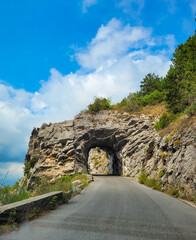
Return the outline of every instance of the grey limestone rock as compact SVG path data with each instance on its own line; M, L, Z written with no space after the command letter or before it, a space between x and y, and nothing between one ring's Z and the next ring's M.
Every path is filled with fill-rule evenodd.
M88 170L88 161L89 151L93 148L98 147L106 149L109 154L113 157L113 173L127 176L136 177L141 170L146 171L150 177L158 177L159 171L164 171L164 175L161 179L165 184L182 185L189 192L194 192L196 187L196 126L193 126L181 132L171 133L161 137L154 129L155 118L142 115L138 116L114 111L101 111L96 113L82 113L76 116L74 120L51 124L44 124L39 128L33 129L29 144L29 148L25 158L25 165L35 156L38 160L34 167L30 169L28 184L30 186L36 178L41 178L44 176L54 179L62 176L66 174L71 174Z

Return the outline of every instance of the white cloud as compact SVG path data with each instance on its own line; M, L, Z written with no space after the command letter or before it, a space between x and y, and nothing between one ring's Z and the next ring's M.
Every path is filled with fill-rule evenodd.
M97 0L83 0L82 3L82 12L85 13L87 12L87 8L97 3Z
M82 51L76 55L78 61L83 68L96 69L102 65L108 66L112 64L120 57L126 54L127 51L131 48L139 48L152 44L150 38L151 33L151 29L147 29L142 27L130 27L130 25L123 26L121 22L114 18L106 26L102 25L99 29L95 37L87 47L84 51Z
M107 25L103 25L99 28L95 37L86 48L76 53L76 57L81 66L81 70L64 76L57 69L51 69L51 77L46 81L42 81L40 89L36 93L31 93L21 89L17 89L0 82L0 154L5 153L12 157L19 156L27 151L27 144L33 127L39 126L44 122L57 122L71 119L91 102L94 96L110 97L114 103L120 100L131 92L137 91L141 80L147 73L151 72L164 76L168 70L171 62L167 56L168 52L163 50L163 45L173 46L173 36L156 37L152 37L152 29L141 27L132 27L129 25L124 26L118 19L112 19ZM14 169L10 167L16 165L4 165L3 168L1 162L0 171L5 173L6 169ZM161 51L154 52L150 49L154 47L160 47ZM19 176L22 172L15 172ZM164 41L159 39L166 39Z
M0 178L1 184L4 184L3 180L4 181L5 179L5 183L9 177L10 180L11 179L18 179L22 177L23 176L23 172L24 164L15 162L3 162L3 163L1 162L0 174Z
M30 104L32 94L27 92L24 90L15 90L14 88L0 84L0 140L1 152L9 156L14 156L21 152L22 149L26 148L27 134L29 134L29 127L32 127L33 120L29 104Z

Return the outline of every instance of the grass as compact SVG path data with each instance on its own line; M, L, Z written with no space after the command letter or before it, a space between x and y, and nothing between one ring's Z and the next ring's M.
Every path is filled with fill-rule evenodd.
M184 131L190 127L196 125L196 116L191 116L187 117L186 115L180 115L180 116L171 122L166 128L162 129L159 131L159 135L162 137L166 135L166 134L170 134L172 132L177 132Z
M79 193L84 187L88 185L87 178L87 174L79 174L77 173L71 176L67 175L62 177L57 180L54 184L50 184L48 178L37 179L35 182L35 186L33 191L27 191L25 185L26 185L26 181L23 186L19 186L21 185L17 181L13 187L7 186L0 188L0 201L3 205L33 197L47 193L55 191L64 191L63 198L63 202L66 202ZM19 225L15 222L14 213L11 212L7 223L0 226L0 235L11 232L16 229ZM44 212L42 211L46 211L46 206L38 206L40 207L35 207L29 211L25 215L25 220L29 220L34 218L38 216ZM52 210L56 208L62 201L58 201L57 197L53 197L50 201L48 205L48 209ZM80 190L77 186L73 186L72 182L76 180L81 180L81 186Z
M150 115L155 116L153 117L160 116L165 112L167 112L167 110L164 104L163 103L159 103L161 104L158 104L150 106L150 105L143 107L141 111L140 110L139 114Z
M60 191L67 192L72 191L70 192L75 192L75 188L72 183L72 182L76 180L80 180L83 187L87 186L87 175L85 174L79 174L77 173L73 175L67 175L60 178L54 183L56 184L49 184L49 179L47 178L38 179L37 187L35 189L31 194L31 195L36 196L50 192L55 191Z
M166 135L166 134L170 134L172 131L177 132L175 131L180 131L188 129L191 125L192 126L196 124L196 116L194 115L187 115L183 113L177 115L175 115L171 121L167 126L162 129L161 129L158 131L159 133L162 137ZM140 115L142 114L146 115L150 115L153 117L159 117L164 113L169 114L169 111L168 113L167 109L163 103L159 103L161 104L152 105L148 105L144 107L142 107L141 111L135 113ZM178 141L177 144L178 146Z
M34 189L31 191L27 191L26 186L26 182L21 186L17 181L13 187L8 186L2 187L0 189L0 201L1 205L5 205L32 197L55 191L61 191L66 192L73 191L74 186L73 186L72 182L76 180L80 180L83 186L83 187L87 186L87 175L85 174L79 174L77 173L71 176L66 175L60 178L54 183L56 184L50 184L48 178L36 179Z
M16 182L13 187L7 186L0 188L0 203L3 205L8 204L22 200L26 199L30 197L31 197L29 193L28 191L27 193L26 187L24 185L20 186L19 183L20 182Z
M17 223L11 223L13 224L9 223L8 224L2 225L0 225L0 236L4 234L7 234L17 229L20 225Z
M174 188L170 187L168 191L168 193L172 196L179 197L179 190L176 188Z
M143 171L141 171L141 173L138 178L139 182L140 183L152 188L156 190L164 192L174 197L175 197L196 203L196 192L192 197L186 190L185 192L184 187L181 186L176 184L177 185L173 186L167 184L163 184L163 183L160 178L162 178L163 177L165 173L161 170L158 175L158 179L153 178L149 178L145 172Z
M160 181L158 181L154 178L151 179L150 177L149 179L145 172L142 172L139 177L139 179L138 177L140 183L152 188L156 190L161 190L162 186L160 183Z

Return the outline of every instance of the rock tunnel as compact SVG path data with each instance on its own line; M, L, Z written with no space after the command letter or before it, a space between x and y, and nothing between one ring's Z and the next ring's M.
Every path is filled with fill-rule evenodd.
M112 174L115 175L121 175L122 173L122 162L121 158L118 153L119 149L119 147L118 143L115 138L115 136L113 132L107 133L106 134L107 130L103 130L100 138L100 131L98 131L94 130L89 132L85 133L85 138L83 135L82 140L82 145L80 141L80 144L78 148L75 144L76 148L75 149L77 158L76 162L81 164L80 165L80 169L81 167L84 169L88 172L89 172L88 166L88 162L89 154L90 150L97 147L101 149L107 153L112 159ZM86 141L83 140L85 139Z
M121 175L122 173L122 162L120 158L118 158L116 153L113 148L110 147L105 144L102 145L100 144L96 145L91 146L88 151L88 155L86 157L86 165L87 171L90 175L92 173L89 168L89 156L90 150L95 149L99 149L101 150L108 155L109 161L110 163L111 161L111 166L112 168L110 172L106 173L107 176L107 174L114 175Z
M29 184L33 179L45 176L50 177L54 182L56 178L69 174L73 174L77 172L81 173L85 171L89 172L88 165L88 161L89 153L92 148L98 147L107 152L107 154L113 158L112 167L112 174L117 175L136 175L138 170L142 168L142 164L145 163L146 154L144 150L148 149L148 145L152 138L153 129L149 127L152 124L148 120L144 120L130 115L126 113L121 113L110 111L101 111L95 114L87 113L77 115L74 120L60 123L50 124L44 124L39 128L34 129L30 138L29 147L25 160L25 164L29 163L34 156L36 156L37 162L30 172Z
M38 178L48 177L52 184L60 177L73 174L77 172L81 173L88 169L88 161L89 153L92 148L98 147L105 150L109 156L113 156L112 171L113 174L136 177L143 171L153 178L157 176L161 170L165 173L162 179L166 184L173 183L177 180L183 184L189 182L186 189L188 191L195 191L194 178L195 174L192 175L193 166L195 166L195 147L189 144L195 133L195 127L191 131L187 130L187 136L181 133L179 136L185 136L186 141L183 150L177 146L169 144L165 141L165 138L158 135L154 128L154 124L157 118L152 118L154 116L136 115L110 110L112 111L102 111L95 113L89 112L78 114L73 120L56 123L44 124L39 128L34 128L30 138L28 151L25 158L25 163L29 170L25 177L27 178L27 186L30 187L33 182ZM190 168L184 168L188 161ZM171 144L175 140L174 135Z

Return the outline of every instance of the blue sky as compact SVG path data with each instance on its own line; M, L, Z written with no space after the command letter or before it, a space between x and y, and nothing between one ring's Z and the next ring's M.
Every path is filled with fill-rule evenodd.
M0 2L0 179L8 173L6 180L10 184L22 176L23 162L32 128L40 126L44 122L53 122L71 119L91 102L94 96L111 97L113 103L119 101L130 93L138 90L140 82L145 75L150 72L165 76L171 63L172 54L177 45L186 41L189 36L194 34L195 27L194 16L196 9L196 0L76 0L72 1L60 0L8 0Z

